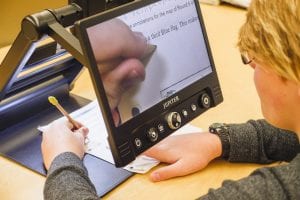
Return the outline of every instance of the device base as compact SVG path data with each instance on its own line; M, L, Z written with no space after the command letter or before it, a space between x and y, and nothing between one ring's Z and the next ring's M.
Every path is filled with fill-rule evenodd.
M61 117L61 114L55 107L51 106L49 108L27 119L4 130L0 132L0 152L6 157L30 169L43 175L46 175L46 171L43 164L41 149L42 133L37 128L38 126L47 125L52 121ZM89 154L86 154L83 161L88 171L91 180L95 185L98 196L103 196L128 178L134 174L121 168L117 168L113 165ZM90 101L84 98L75 95L71 95L64 101L59 103L69 112L71 112L89 103Z

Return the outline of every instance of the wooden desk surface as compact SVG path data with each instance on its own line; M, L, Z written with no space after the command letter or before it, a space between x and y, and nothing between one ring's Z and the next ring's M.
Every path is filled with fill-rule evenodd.
M224 97L224 102L220 105L212 109L195 119L192 124L206 129L213 122L243 122L251 118L254 119L261 118L260 107L259 102L252 80L253 73L250 67L246 67L241 63L239 53L235 46L239 28L245 18L245 10L228 6L216 6L201 5L210 43L222 88ZM148 180L148 174L144 175L135 175L116 188L103 198L105 199L129 199L133 200L138 199L193 199L207 193L208 189L219 187L224 179L238 179L247 175L261 165L249 164L234 164L218 160L213 162L205 169L194 174L187 176L158 183L153 183ZM45 178L23 167L0 156L0 197L5 200L28 199L32 200L39 199L43 199L42 192ZM85 71L77 82L73 92L77 94L92 99L96 98L87 72ZM2 50L2 58L7 49Z

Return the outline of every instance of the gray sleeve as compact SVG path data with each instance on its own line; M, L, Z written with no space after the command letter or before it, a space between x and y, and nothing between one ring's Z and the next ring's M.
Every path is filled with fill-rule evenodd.
M224 181L221 188L214 190L215 189L210 189L207 195L206 195L198 199L205 200L221 200L228 199L232 200L255 199L270 199L274 200L293 199L300 199L300 153L291 163L278 166L274 167L264 168L259 169L255 171L249 176L245 178L238 181Z
M94 186L90 180L87 171L79 157L72 153L68 152L60 154L56 157L52 163L48 172L47 177L44 188L44 200L56 200L60 199L69 200L90 200L99 199Z
M229 155L226 156L229 162L245 162L266 163L270 163L276 161L290 161L296 156L299 151L299 140L296 134L290 131L279 129L269 124L264 120L251 120L246 123L242 124L229 124L229 147L230 145Z

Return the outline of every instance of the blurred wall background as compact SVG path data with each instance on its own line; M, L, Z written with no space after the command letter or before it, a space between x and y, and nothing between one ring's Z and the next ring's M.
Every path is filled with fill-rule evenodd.
M23 18L28 15L45 9L52 9L67 5L68 0L0 0L0 47L6 46L12 43L20 30L20 25Z

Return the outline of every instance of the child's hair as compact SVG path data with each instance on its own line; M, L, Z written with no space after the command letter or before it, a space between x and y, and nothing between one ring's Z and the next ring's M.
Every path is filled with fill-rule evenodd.
M245 24L241 27L239 35L238 46L241 52L247 53L253 57L254 59L275 71L277 74L286 79L295 81L300 83L300 0L253 0L248 10L247 17Z

